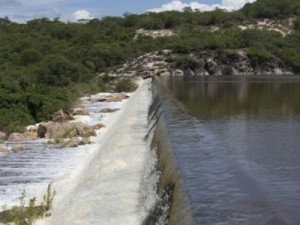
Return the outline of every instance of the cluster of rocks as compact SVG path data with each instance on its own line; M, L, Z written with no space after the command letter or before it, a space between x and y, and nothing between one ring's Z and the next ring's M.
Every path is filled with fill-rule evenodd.
M76 147L80 145L90 144L90 137L98 135L96 131L106 127L104 124L100 123L92 125L88 125L84 123L78 122L75 121L76 116L89 116L89 112L78 102L77 107L69 111L65 111L61 109L56 112L52 115L52 120L47 122L42 122L38 124L27 127L26 131L22 133L16 132L12 133L7 136L4 132L0 132L0 141L9 141L6 143L20 143L24 142L33 141L42 138L52 140L54 141L49 141L54 144L58 144L60 148L67 148ZM89 100L92 102L119 102L130 97L122 93L118 94L103 96L97 99ZM5 145L0 145L0 153L2 153L10 151L14 152L18 152L26 150L25 146L17 145L13 144L12 147L8 147ZM104 108L98 113L111 113L121 109Z
M10 149L4 145L0 145L0 153L5 153L9 151L11 151L15 153L17 153L25 150L27 149L23 146L19 145L12 146Z
M287 67L283 62L275 58L271 58L264 62L258 65L247 53L246 50L230 50L219 53L212 51L203 51L196 55L188 54L190 55L179 54L175 54L168 50L162 50L164 51L150 53L143 55L132 61L126 63L116 70L111 72L108 76L123 76L148 78L154 76L174 75L175 76L196 76L219 75L267 75L271 74L280 75L289 75L293 74L291 69ZM193 67L184 68L176 67L176 60L180 58L184 57L193 61Z

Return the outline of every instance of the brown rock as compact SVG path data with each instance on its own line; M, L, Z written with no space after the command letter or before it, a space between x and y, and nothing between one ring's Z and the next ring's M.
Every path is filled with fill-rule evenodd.
M24 141L28 141L35 140L38 138L37 133L38 132L35 132L27 131L23 133Z
M8 149L4 146L0 146L0 153L4 153L8 151Z
M11 150L12 151L15 153L20 152L25 150L27 149L23 146L13 146Z
M47 129L44 125L40 124L39 125L37 131L37 136L40 138L45 138L46 137Z
M63 143L58 147L63 148L74 148L79 146L80 145L84 145L85 143L85 142L81 140L77 137L75 137Z
M57 122L63 122L68 120L72 120L74 119L69 112L64 112L61 108L60 110L54 113L53 113L52 117L52 121Z
M107 127L103 124L101 123L97 123L99 124L96 124L92 126L94 128L92 129L98 130L102 128L103 128Z
M15 133L10 134L8 137L8 141L12 142L25 141L24 135L20 133L15 132Z
M112 113L121 109L118 108L114 109L107 108L102 109L99 113Z
M108 96L95 100L97 102L119 102L125 99L129 98L130 97L124 94L118 93L120 94L116 94L114 95Z
M73 114L74 115L89 115L89 112L85 109L78 109L74 111Z

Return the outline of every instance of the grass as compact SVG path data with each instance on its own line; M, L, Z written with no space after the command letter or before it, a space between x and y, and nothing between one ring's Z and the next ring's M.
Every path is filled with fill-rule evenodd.
M48 217L51 215L49 211L52 207L53 201L56 194L55 190L52 189L52 184L50 183L47 188L47 192L43 197L43 201L38 205L36 197L31 198L27 204L25 200L26 198L26 193L24 189L19 198L19 205L14 206L10 209L6 209L6 206L3 207L3 211L0 214L0 223L7 225L31 225L38 219Z

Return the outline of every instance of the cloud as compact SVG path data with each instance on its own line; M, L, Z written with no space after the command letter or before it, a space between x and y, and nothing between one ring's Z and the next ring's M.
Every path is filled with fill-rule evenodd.
M185 3L179 0L174 0L169 3L165 4L163 4L160 8L156 8L148 10L148 11L153 12L171 11L173 10L178 11L182 11L184 8L189 7L194 10L206 11L210 11L215 9L216 8L220 8L230 10L236 10L242 7L247 3L256 1L254 0L222 0L222 4L212 4L214 5L203 4L199 2L195 2Z
M4 8L11 7L21 6L22 4L17 0L0 0L0 8Z
M74 21L78 21L84 19L93 19L90 14L92 14L89 11L85 10L78 10L76 11L72 14L73 18Z

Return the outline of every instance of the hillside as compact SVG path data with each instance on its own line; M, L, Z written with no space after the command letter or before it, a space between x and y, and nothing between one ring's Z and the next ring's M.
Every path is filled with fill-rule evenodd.
M240 11L228 12L218 9L211 12L194 12L188 8L181 12L146 13L141 15L125 13L123 17L105 17L100 20L94 19L84 23L64 23L58 19L50 20L46 18L32 20L24 24L13 23L7 18L0 19L0 131L10 132L23 129L25 125L50 118L52 113L62 108L67 109L72 106L76 98L86 93L108 90L116 90L120 91L130 89L131 82L118 77L131 70L139 71L137 67L125 66L136 61L138 57L144 56L149 53L165 57L163 61L159 66L162 70L170 68L173 72L179 69L192 75L262 74L266 73L291 74L300 73L300 3L295 0L259 0L252 4L248 4ZM145 74L149 68L141 68L140 72ZM162 50L168 50L167 57Z

